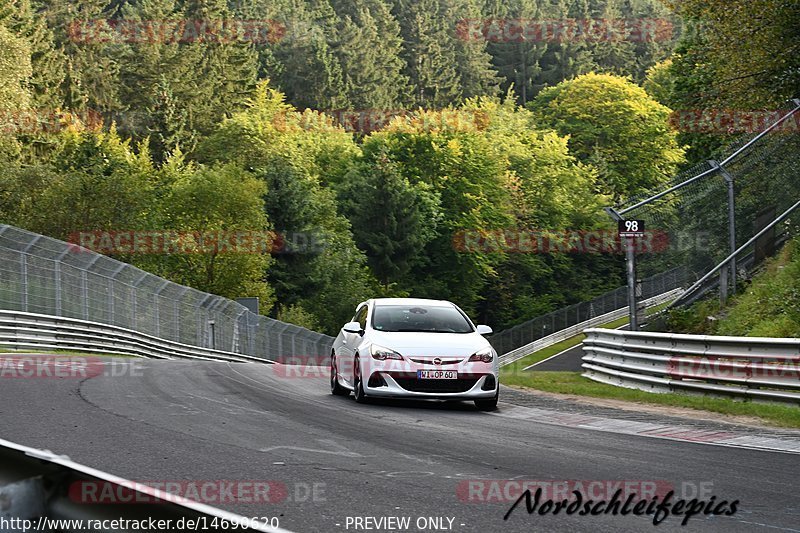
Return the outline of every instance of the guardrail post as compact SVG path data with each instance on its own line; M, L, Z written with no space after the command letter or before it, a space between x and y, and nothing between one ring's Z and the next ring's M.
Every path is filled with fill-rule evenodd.
M210 344L211 349L216 350L216 346L215 325L215 321L213 320L208 320L209 331L210 335Z

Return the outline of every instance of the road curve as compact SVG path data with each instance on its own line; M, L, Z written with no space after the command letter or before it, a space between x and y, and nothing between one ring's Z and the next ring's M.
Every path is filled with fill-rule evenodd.
M469 404L383 401L369 405L357 405L352 399L330 396L326 378L273 365L115 359L113 376L106 372L91 378L0 379L0 410L3 422L0 437L20 444L48 449L90 466L134 480L271 480L286 486L287 498L273 504L221 503L216 506L248 516L279 516L281 527L296 531L355 531L353 517L411 517L409 531L417 531L416 520L421 517L446 517L452 531L640 531L653 529L652 518L629 516L528 515L521 506L504 522L510 502L465 501L468 480L507 480L652 481L686 491L700 487L718 500L741 500L735 516L697 516L682 528L679 517L668 517L658 527L658 531L800 531L800 507L794 494L800 469L797 455L731 448L566 427L502 416L516 408L502 399L498 414L479 413Z

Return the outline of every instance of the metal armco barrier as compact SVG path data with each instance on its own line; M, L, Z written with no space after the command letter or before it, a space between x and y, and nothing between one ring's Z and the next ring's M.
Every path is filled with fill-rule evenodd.
M121 327L69 318L13 311L0 310L0 348L15 350L65 350L92 353L131 355L148 358L169 359L177 358L239 362L253 362L272 363L269 360L239 353L227 352L183 344L155 337Z
M186 529L186 520L207 525L197 530L226 531L236 530L291 533L284 529L267 527L263 524L209 505L188 500L88 467L72 462L69 458L46 451L19 445L0 439L0 521L10 525L0 527L2 532L43 531L55 531L54 521L62 521L58 531L79 531L88 529L77 527L74 521L101 520L110 522L121 521L170 520L171 530ZM72 485L89 482L111 486L115 495L121 492L135 496L135 503L82 503L70 497ZM109 528L103 531L130 531L141 528ZM175 528L177 523L184 523L184 528ZM22 520L27 521L25 525L18 524ZM72 521L72 527L65 521Z
M583 376L599 382L652 392L681 392L775 401L800 402L800 339L684 335L678 334L622 331L602 329L587 329L584 343Z
M530 354L580 334L587 328L601 325L625 317L628 313L628 307L624 307L553 333L543 338L499 356L499 363L501 367L508 365ZM671 301L683 294L683 289L675 289L641 302L645 308L651 308Z

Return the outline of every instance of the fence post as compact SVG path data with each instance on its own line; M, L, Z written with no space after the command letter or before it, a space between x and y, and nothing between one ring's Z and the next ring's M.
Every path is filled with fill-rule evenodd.
M20 267L22 283L22 299L21 306L23 312L28 312L28 283L27 260L25 254L20 254Z
M719 285L719 293L720 303L723 307L727 301L728 297L728 282L729 284L728 275L729 271L728 268L723 268L720 270Z
M737 248L736 243L735 208L735 189L733 176L715 160L708 161L713 167L717 169L725 181L727 189L728 215L729 249L731 254L735 253ZM736 257L734 256L729 263L730 274L725 280L732 283L731 293L735 295L736 287Z

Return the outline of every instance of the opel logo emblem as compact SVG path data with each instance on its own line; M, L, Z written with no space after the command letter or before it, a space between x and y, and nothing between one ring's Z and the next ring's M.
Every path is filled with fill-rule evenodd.
M436 365L441 365L442 363L442 362L441 358L438 358L438 357L434 359L433 362Z

